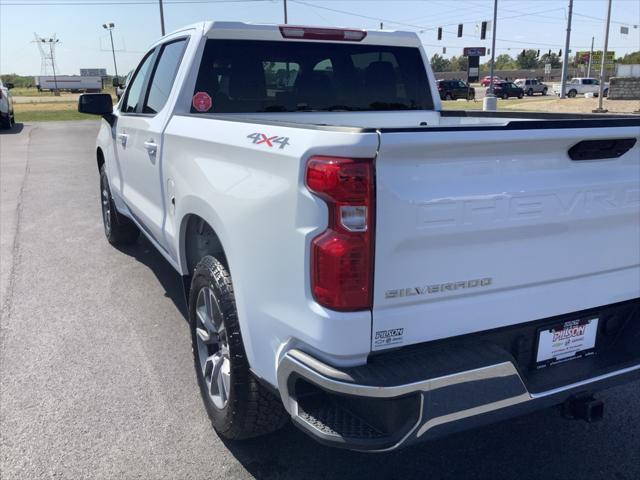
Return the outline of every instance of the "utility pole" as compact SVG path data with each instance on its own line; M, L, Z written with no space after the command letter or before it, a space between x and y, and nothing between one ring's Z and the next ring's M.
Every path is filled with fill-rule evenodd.
M48 44L49 48L49 56L51 63L54 79L54 95L59 96L59 91L57 81L57 75L55 67L55 63L54 46L59 43L59 38L58 40L55 36L48 39L40 38L40 42L43 44Z
M483 101L483 110L497 110L497 100L494 93L494 78L495 56L496 33L497 27L497 20L498 0L494 0L494 10L493 15L492 36L491 58L490 73L490 77L489 92Z
M57 81L57 76L55 68L55 62L52 60L52 65L53 71L55 90L55 95L59 95L59 91ZM53 41L49 41L49 45L51 56L52 59L54 58L53 51L52 47Z
M165 24L164 19L163 4L163 0L159 0L160 21L161 25L161 33L163 37L165 34Z
M560 96L561 100L565 98L566 78L568 74L568 63L570 43L570 39L572 16L573 0L569 0L568 15L566 34L565 45L562 68L562 72Z
M598 108L592 112L596 113L604 113L608 111L603 108L603 102L604 86L606 75L607 52L608 48L608 41L610 25L611 10L612 4L612 0L608 0L608 6L605 31L604 48L601 62L600 79L599 91L598 100Z
M587 77L591 77L592 58L593 54L594 44L594 37L592 36L591 48L590 51L589 60L588 64Z
M103 24L103 28L109 31L112 51L113 60L114 64L115 76L116 79L119 79L117 68L115 53L112 31L114 29L115 25L112 21L107 23Z
M287 0L283 0L284 12L284 24L287 24L288 22L288 17L287 4Z

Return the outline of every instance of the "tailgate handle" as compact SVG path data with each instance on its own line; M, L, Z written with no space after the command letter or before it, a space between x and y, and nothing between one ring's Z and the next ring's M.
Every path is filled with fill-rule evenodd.
M632 148L636 142L636 138L624 138L622 139L584 140L571 147L568 152L570 158L575 161L584 160L591 160L617 158L623 155Z

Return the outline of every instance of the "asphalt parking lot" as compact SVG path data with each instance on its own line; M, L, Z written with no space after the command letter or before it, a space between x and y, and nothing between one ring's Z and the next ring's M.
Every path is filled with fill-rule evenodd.
M193 370L189 335L178 276L145 239L133 247L117 250L104 240L99 205L98 174L93 154L97 121L20 124L11 133L0 132L0 239L2 320L0 326L0 476L3 480L53 478L235 479L240 478L290 479L456 478L467 479L595 479L634 480L640 478L640 384L634 383L602 393L606 409L604 422L593 424L563 420L557 410L549 410L388 454L360 454L321 447L291 426L276 434L242 443L223 443L211 428L200 399Z

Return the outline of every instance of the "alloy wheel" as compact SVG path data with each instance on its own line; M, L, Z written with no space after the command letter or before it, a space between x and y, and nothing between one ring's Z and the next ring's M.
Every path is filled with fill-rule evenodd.
M216 408L224 409L228 403L230 391L231 369L228 340L221 310L211 288L203 287L198 294L196 302L196 335L199 363L209 396Z
M111 214L112 216L111 208L111 204L109 196L109 192L106 186L103 181L103 184L101 190L102 211L104 228L107 235L108 236L111 230Z

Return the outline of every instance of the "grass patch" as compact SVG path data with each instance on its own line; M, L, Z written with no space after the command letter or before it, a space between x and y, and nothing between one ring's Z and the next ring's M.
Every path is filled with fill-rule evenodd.
M77 101L69 102L47 102L18 104L14 104L16 122L51 121L84 120L96 120L98 116L79 113L77 110Z
M25 122L48 121L59 121L82 120L95 120L99 118L94 115L89 115L70 110L47 110L43 111L38 111L16 112L15 116L18 123Z
M45 121L83 120L95 119L98 117L77 112L77 102L59 102L55 103L40 103L14 104L16 122Z
M11 91L12 96L39 97L55 97L54 92L50 91L38 91L38 89L34 87L14 87ZM64 91L59 93L58 97L72 96L76 96L80 93L73 93ZM103 93L112 93L113 89L109 89L112 91L107 90L103 90L102 94Z
M443 110L482 110L483 106L483 101L455 101L442 101ZM497 110L507 110L518 109L524 104L534 102L531 100L526 100L512 99L506 100L498 99L497 104Z
M37 97L50 96L54 96L53 92L48 91L44 92L38 92L37 88L29 87L18 87L11 89L11 96L22 96Z

